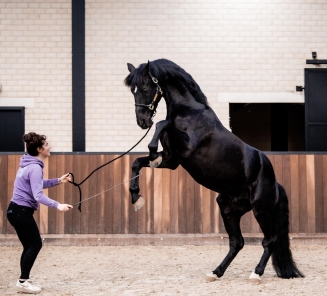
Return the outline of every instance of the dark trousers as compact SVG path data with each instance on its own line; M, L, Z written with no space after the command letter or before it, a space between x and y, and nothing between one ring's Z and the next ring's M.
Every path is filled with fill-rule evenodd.
M31 269L36 259L38 254L42 247L42 241L40 235L39 230L33 216L34 212L32 208L21 206L11 202L8 208L7 217L10 223L15 229L19 239L23 246L23 251L21 257L20 263L21 271L20 279L29 279Z

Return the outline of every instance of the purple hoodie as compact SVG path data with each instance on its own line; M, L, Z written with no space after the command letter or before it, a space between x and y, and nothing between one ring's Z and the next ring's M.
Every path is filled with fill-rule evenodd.
M57 208L59 203L51 199L44 194L42 190L44 188L49 188L58 185L59 183L57 178L53 179L45 180L43 178L43 170L44 164L41 160L26 153L20 160L20 168L18 169L14 185L13 196L14 197L10 200L18 205L30 207L38 211L39 203L40 203L53 208Z

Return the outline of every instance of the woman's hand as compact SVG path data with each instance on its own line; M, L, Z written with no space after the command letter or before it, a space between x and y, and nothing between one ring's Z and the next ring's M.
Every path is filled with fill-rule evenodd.
M69 181L71 181L70 173L68 173L64 175L59 178L58 179L59 184L61 183L65 183Z
M70 209L68 208L73 208L73 206L68 204L61 204L59 203L57 207L58 210L64 212L68 211Z

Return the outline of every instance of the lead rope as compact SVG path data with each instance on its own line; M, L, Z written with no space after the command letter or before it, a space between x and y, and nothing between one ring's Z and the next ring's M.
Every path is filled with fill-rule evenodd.
M115 185L112 187L108 189L103 191L103 192L96 194L90 197L80 201L80 202L74 204L71 206L74 206L78 204L80 204L99 195L100 195L117 187L127 182L140 176L142 173L139 174L127 180Z
M102 165L91 172L84 180L79 183L75 183L74 178L74 174L70 172L69 174L72 176L72 181L67 181L70 183L79 188L80 201L79 202L73 205L73 206L79 204L78 210L81 212L81 203L103 193L96 194L95 196L89 198L82 201L82 192L80 186L81 185L95 172L105 166L118 159L122 157L128 153L133 149L146 137L152 126L151 125L143 137L131 148L130 149L119 156L108 162ZM103 192L109 191L110 190L115 187L122 184L139 176L139 175L136 176L115 186Z

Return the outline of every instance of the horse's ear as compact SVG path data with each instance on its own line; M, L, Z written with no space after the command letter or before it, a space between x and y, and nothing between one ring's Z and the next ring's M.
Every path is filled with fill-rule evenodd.
M150 61L148 61L147 65L145 67L142 72L142 75L145 77L149 76L150 68Z
M131 72L134 70L135 70L135 68L132 64L128 63L127 62L127 67L130 73Z

